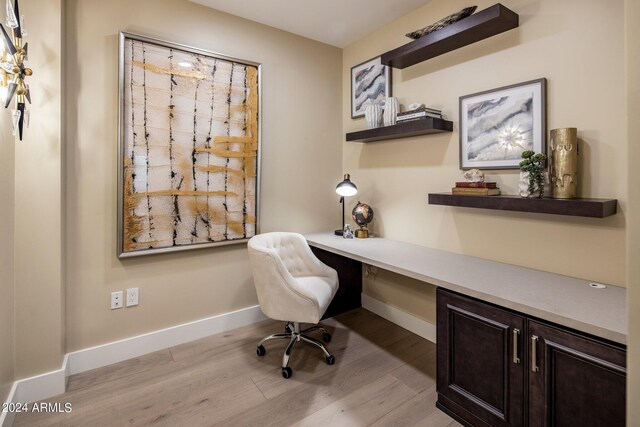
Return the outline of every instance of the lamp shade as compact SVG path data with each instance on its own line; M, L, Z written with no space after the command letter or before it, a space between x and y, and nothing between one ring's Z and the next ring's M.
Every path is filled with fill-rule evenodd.
M355 195L358 191L356 185L350 181L350 177L349 173L344 175L344 180L336 186L336 193L341 196L346 197Z

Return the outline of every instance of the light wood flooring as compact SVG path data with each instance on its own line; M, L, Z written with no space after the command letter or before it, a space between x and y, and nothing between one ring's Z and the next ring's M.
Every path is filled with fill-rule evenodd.
M414 425L440 427L460 425L435 407L435 345L363 309L358 309L322 322L334 336L328 348L336 358L335 366L328 366L321 351L310 345L297 345L289 365L293 368L293 378L286 380L281 375L280 363L286 341L271 341L266 345L267 353L264 357L256 357L255 350L257 343L263 336L282 331L283 323L269 320L70 377L67 392L46 402L72 403L72 412L48 414L38 413L18 414L14 426L137 426L141 425L174 426L410 426Z

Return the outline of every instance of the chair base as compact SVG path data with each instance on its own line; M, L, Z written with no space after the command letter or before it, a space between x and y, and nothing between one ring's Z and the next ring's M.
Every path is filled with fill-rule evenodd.
M287 322L285 326L285 332L267 336L260 341L257 347L257 355L262 356L267 352L262 344L273 339L288 339L289 343L284 352L282 362L282 373L283 377L289 379L292 375L292 369L288 366L291 353L298 342L303 341L314 345L323 351L327 364L332 365L335 363L335 357L329 353L322 342L308 335L308 333L319 329L323 335L323 340L328 343L331 339L331 334L323 327L319 325L312 326L301 331L299 322Z

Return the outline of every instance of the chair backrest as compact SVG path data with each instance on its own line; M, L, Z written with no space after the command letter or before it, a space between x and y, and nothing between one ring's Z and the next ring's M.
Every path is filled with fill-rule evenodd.
M298 233L284 232L271 232L257 235L250 239L248 246L251 249L267 252L276 257L291 276L296 277L314 274L314 265L310 261L310 256L314 257L309 248L304 236Z

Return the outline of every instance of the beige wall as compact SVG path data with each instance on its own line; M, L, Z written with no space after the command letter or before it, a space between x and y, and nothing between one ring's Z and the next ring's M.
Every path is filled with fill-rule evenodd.
M502 3L520 15L520 27L403 70L393 70L393 93L403 105L419 101L443 110L454 123L454 132L364 144L345 142L343 152L343 166L361 190L356 199L371 204L376 213L373 228L377 235L436 248L617 285L625 286L625 234L627 187L625 107L623 23L623 0L605 2L599 1L507 0ZM428 192L446 192L461 175L458 164L458 101L460 96L541 77L548 78L547 97L548 129L571 126L578 128L581 141L582 197L618 198L619 214L605 219L596 219L432 206L426 202ZM431 2L344 49L343 54L343 132L366 128L364 119L351 120L350 115L350 67L407 42L406 32L423 26L467 5L463 0ZM386 276L365 280L365 292L430 321L434 319L432 289L397 276L393 280ZM487 171L488 179L497 181L505 194L516 194L518 171ZM403 284L407 292L392 291L389 281ZM415 309L417 294L421 294L425 309ZM495 3L489 0L477 1L480 10Z
M14 159L15 143L14 138L11 134L11 128L9 115L7 111L0 111L0 198L1 202L0 207L0 338L0 402L3 402L9 391L14 377L14 274L13 270L14 248Z
M122 260L116 257L117 56L119 31L124 30L201 48L262 63L262 199L260 215L262 231L287 230L307 232L331 229L338 220L338 204L333 189L341 174L341 53L338 49L229 15L183 0L72 0L68 2L66 47L67 103L67 253L67 352L258 304L244 244ZM110 292L136 286L140 288L140 306L112 311L108 308Z
M628 247L627 257L628 267L628 322L629 326L627 367L628 371L627 417L629 426L640 426L640 408L637 403L640 399L640 265L638 261L640 257L640 190L637 184L640 180L640 169L637 164L640 157L640 147L636 136L640 134L640 64L640 29L637 24L640 19L640 3L635 0L625 0L625 32L627 103L628 154L629 188L628 199L629 215L627 235Z
M25 134L23 142L16 144L15 153L15 367L17 379L60 368L64 351L63 332L62 225L62 149L61 128L62 104L61 41L62 7L61 0L39 0L21 3L22 11L26 18L29 31L28 38L30 50L29 66L34 69L34 76L29 79L33 102L31 106L31 123Z

